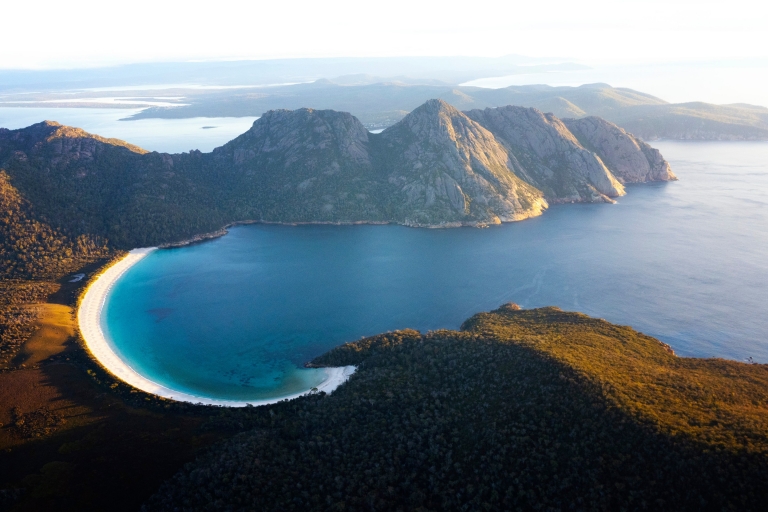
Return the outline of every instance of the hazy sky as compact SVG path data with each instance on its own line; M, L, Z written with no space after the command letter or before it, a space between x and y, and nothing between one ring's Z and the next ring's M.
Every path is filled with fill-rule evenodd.
M449 1L388 0L384 3L361 0L277 0L265 1L135 0L126 3L89 0L4 1L2 9L2 44L0 48L0 68L75 67L148 61L334 56L465 55L501 56L510 53L542 57L561 57L591 62L636 62L729 59L768 57L768 35L758 1L667 0L661 1L586 0L514 1L495 0Z

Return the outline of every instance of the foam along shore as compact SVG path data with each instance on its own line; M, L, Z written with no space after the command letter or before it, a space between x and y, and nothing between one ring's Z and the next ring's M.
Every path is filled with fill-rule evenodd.
M298 397L311 392L323 392L330 393L349 378L356 368L352 366L323 368L327 375L326 379L312 390L291 395L262 400L236 401L213 399L176 391L149 380L137 372L125 361L118 356L109 344L101 327L101 315L108 295L115 282L129 269L157 248L139 248L130 251L127 256L107 269L88 287L78 310L78 325L86 346L92 355L105 369L124 382L142 391L165 398L198 404L238 407L264 405Z

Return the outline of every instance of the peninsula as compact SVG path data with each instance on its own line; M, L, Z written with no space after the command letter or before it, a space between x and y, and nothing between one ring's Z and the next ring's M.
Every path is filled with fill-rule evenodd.
M41 218L67 235L108 242L111 247L123 250L174 243L212 232L237 221L296 223L391 223L427 227L482 226L524 219L541 214L550 204L568 202L610 202L625 193L624 183L675 180L675 176L659 152L616 125L594 118L566 121L532 108L510 107L462 112L441 100L430 100L378 135L368 132L353 115L329 110L278 110L265 113L247 132L210 153L193 152L178 154L150 153L123 141L107 139L49 121L18 130L0 130L0 168L5 170L8 182Z

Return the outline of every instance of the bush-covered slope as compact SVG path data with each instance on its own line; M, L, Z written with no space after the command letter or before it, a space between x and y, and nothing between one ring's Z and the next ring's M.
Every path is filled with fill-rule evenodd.
M768 367L715 360L680 359L665 345L634 330L552 307L522 312L511 305L469 319L459 332L439 331L423 335L413 331L394 332L344 345L313 361L315 365L358 364L358 372L331 396L317 395L249 411L222 411L220 421L245 421L257 427L215 448L164 486L146 506L146 510L624 510L758 510L768 496Z
M216 206L221 199L216 183L216 176L205 172L201 167L202 153L172 155L146 152L121 141L106 139L51 122L44 122L19 130L0 130L0 163L12 178L12 183L29 203L56 228L73 237L83 234L95 235L106 239L113 247L124 248L142 247L218 229L229 220Z
M107 251L103 239L82 235L72 239L36 216L31 206L11 184L8 174L0 169L0 279L19 278L56 278L81 266L88 261L105 255Z

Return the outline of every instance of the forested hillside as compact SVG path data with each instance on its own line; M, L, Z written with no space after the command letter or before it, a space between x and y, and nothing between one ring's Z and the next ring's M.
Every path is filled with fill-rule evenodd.
M256 410L222 411L212 425L242 422L256 428L232 439L184 469L152 498L144 510L568 510L758 510L768 497L768 367L727 361L677 358L665 344L631 329L555 308L524 311L509 305L468 319L461 331L395 332L344 345L313 361L314 366L358 364L358 372L331 396L315 395Z
M17 190L11 185L9 177L5 171L0 170L0 279L17 278L48 278L57 277L78 268L88 261L105 255L108 251L104 240L83 234L73 238L67 236L44 221L38 220L29 202L22 198Z

